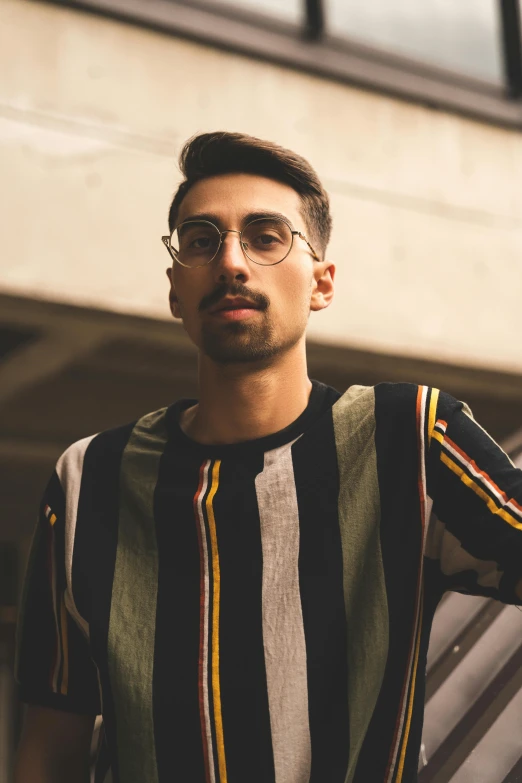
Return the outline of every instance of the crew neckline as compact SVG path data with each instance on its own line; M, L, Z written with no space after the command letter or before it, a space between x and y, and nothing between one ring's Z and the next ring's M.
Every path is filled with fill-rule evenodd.
M211 458L228 457L270 451L294 440L305 431L316 418L332 405L340 395L335 389L312 379L312 387L307 407L295 420L284 428L274 433L256 439L228 444L204 444L190 438L182 429L180 425L180 417L182 412L197 403L197 399L182 399L175 402L168 408L166 416L166 425L169 436L182 448L202 457Z

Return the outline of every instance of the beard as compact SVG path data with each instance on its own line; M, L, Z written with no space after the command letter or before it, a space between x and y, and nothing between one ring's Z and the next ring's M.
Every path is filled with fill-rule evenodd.
M248 323L240 321L232 322L222 325L217 329L209 324L205 324L202 331L202 351L211 359L219 364L236 364L267 361L279 353L284 347L275 338L274 331L267 319L263 318L263 323Z
M309 301L303 299L301 317L297 320L291 333L282 338L278 331L271 322L269 314L270 300L266 295L251 290L237 281L234 285L220 285L201 301L199 308L200 312L217 304L227 294L244 297L251 300L260 310L262 317L244 321L234 321L219 324L203 321L200 347L203 353L216 363L223 365L256 363L269 364L271 360L294 347L302 337L310 314Z

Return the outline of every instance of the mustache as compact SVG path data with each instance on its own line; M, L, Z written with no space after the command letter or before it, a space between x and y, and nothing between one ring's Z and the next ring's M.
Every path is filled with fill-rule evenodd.
M211 293L203 297L197 309L201 312L218 304L224 297L228 295L232 297L243 297L253 302L255 306L261 310L267 310L271 302L268 297L262 293L253 291L241 283L229 284L224 283L215 288Z

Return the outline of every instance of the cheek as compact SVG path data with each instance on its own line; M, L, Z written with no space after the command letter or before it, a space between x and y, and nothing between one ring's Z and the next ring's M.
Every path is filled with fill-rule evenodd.
M284 280L280 280L277 289L277 294L278 302L280 302L283 315L291 313L296 315L303 311L308 312L310 303L310 298L312 287L312 280L309 274L304 274L302 269L289 270Z
M192 318L194 313L197 314L200 302L206 290L203 281L199 280L197 274L193 274L193 278L189 278L183 273L178 273L174 279L176 294L179 308L183 318Z

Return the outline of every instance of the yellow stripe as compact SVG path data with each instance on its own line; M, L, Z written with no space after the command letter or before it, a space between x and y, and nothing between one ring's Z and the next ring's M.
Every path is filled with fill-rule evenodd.
M214 707L214 714L220 783L227 783L227 776L222 718L219 669L219 631L220 609L220 569L215 520L212 503L219 485L219 476L220 460L216 460L212 473L212 485L206 501L206 507L208 519L211 543L213 578L212 636L212 683Z
M436 415L437 407L439 396L439 390L435 388L432 388L429 408L428 423L428 441L430 446L431 440L434 429L436 419Z
M52 514L50 515L49 521L52 526L54 525L57 519L56 515Z
M61 607L61 634L62 656L63 665L62 674L62 679L60 689L61 695L67 695L68 691L68 678L69 674L68 667L68 647L67 624L67 618L64 597L62 594Z
M422 626L423 606L423 593L421 593L421 604L418 621L418 629L416 642L414 663L412 675L407 717L403 736L402 747L399 762L397 775L395 783L401 783L411 723L416 683Z
M436 440L442 444L444 443L444 437L441 433L436 430L433 430L432 435Z
M462 468L458 465L444 453L441 453L441 459L443 463L459 477L461 481L480 497L486 504L490 511L505 521L515 529L522 530L522 523L517 521L505 508L499 508L490 496L474 481L464 472Z

